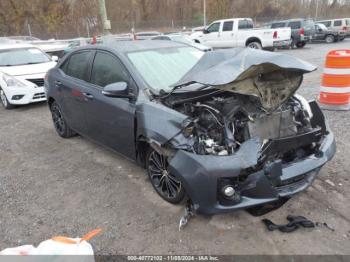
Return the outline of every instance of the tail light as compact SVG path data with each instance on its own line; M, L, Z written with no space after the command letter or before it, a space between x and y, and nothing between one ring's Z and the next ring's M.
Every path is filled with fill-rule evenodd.
M277 39L278 35L278 33L279 32L275 31L274 30L273 39Z
M341 29L344 31L348 30L347 29L347 26L345 26Z
M302 27L299 31L300 36L301 35L304 35L305 33L304 27L303 29Z

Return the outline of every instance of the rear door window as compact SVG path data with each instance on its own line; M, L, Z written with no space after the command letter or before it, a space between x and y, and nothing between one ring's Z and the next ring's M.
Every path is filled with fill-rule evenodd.
M342 24L342 20L335 20L334 22L334 26L341 26Z
M61 69L65 74L74 78L86 81L88 80L88 73L89 63L92 55L92 51L84 51L82 52L76 53L70 56L69 61L66 61L61 67Z
M126 69L119 59L111 54L104 52L97 52L94 60L93 65L91 76L91 83L103 88L107 85L118 82L129 82L129 75Z
M291 22L288 24L288 28L289 27L292 29L300 29L301 27L301 22L299 21L293 21L295 22Z
M231 21L226 21L225 23L224 21L223 27L223 31L233 31L233 23L235 22Z

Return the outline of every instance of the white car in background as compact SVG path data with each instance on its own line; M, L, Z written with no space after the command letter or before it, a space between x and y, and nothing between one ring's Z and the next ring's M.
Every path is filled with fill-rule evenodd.
M6 109L10 109L17 105L23 105L36 102L45 101L46 97L44 89L44 78L47 71L54 67L58 58L56 57L51 57L38 48L31 45L23 44L18 44L8 45L0 45L0 96L2 104Z
M230 19L217 20L213 22L205 29L201 32L195 32L189 37L197 43L203 44L215 48L223 48L246 47L257 49L275 50L273 49L291 40L291 28L278 28L274 29L260 28L254 28L254 24L252 18L234 18Z

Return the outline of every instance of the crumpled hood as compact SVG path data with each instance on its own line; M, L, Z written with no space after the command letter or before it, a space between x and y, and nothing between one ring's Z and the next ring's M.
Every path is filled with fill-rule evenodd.
M195 66L175 84L172 86L185 86L194 83L198 83L217 87L221 89L236 93L258 97L263 108L269 111L275 109L293 95L301 84L304 73L310 73L318 68L300 59L284 54L251 49L247 48L239 48L235 49L221 50L205 53Z

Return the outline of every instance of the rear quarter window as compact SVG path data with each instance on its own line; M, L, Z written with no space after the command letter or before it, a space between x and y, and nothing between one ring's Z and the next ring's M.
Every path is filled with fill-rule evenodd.
M299 21L293 21L295 22L291 22L288 24L288 28L289 27L292 29L300 29L301 27L301 22Z
M342 20L335 20L334 22L334 26L341 26L342 24Z

